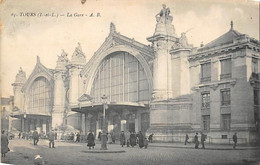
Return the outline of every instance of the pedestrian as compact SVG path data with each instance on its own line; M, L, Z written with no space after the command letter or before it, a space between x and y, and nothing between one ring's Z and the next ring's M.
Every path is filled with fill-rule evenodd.
M136 144L136 135L133 131L130 135L130 144L133 148Z
M32 132L26 132L25 134L26 140L30 139L28 138L31 137L30 134Z
M32 135L33 139L34 145L38 145L37 144L39 140L39 135L37 131L38 130L35 130Z
M48 134L49 144L49 148L55 148L54 145L55 135L54 130L50 131Z
M111 132L112 143L115 143L115 138L116 140L115 133L114 132Z
M234 141L233 149L236 149L237 141L237 133L235 132L233 136L233 143Z
M125 144L125 135L123 130L120 135L120 145L123 147Z
M18 135L18 136L20 140L21 134L21 133L20 131Z
M185 146L188 142L189 144L191 143L189 142L188 141L189 137L187 133L186 135L185 140Z
M136 143L139 144L139 133L136 133Z
M204 143L206 139L205 133L204 135L201 131L201 139L202 149L205 149L205 144Z
M76 142L80 142L80 134L79 131L76 135Z
M199 143L198 138L198 134L197 132L194 138L195 145L195 149L198 149Z
M57 132L54 132L55 140L57 140Z
M152 134L154 133L150 134L148 138L150 143L153 143L153 135L155 134Z
M94 139L95 141L95 138L91 130L90 130L87 136L87 145L89 148L89 149L93 148L94 149L95 144Z
M128 130L125 134L126 142L128 148L130 145L130 132Z
M98 138L100 142L101 140L101 133L102 135L101 130L98 134Z
M146 150L148 145L148 140L145 136L144 141L144 146Z
M22 139L25 139L26 133L24 131L22 134Z
M107 143L110 144L112 144L112 137L110 133L107 134L108 139Z
M33 139L33 131L29 131L31 132L28 132L26 137L28 141L29 140Z
M2 130L1 135L1 151L2 157L5 157L5 155L9 150L8 146L9 142L7 135L6 135L4 130Z
M138 143L140 148L143 148L144 146L144 137L141 131L139 133L138 140L139 138L139 143Z

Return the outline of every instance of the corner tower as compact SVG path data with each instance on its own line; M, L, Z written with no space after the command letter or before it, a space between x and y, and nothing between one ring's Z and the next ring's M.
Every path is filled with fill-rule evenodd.
M12 84L13 88L14 96L14 108L17 109L17 108L21 110L23 110L24 102L24 95L22 91L22 88L24 84L26 81L26 73L22 70L21 66L20 69L16 76L15 82Z
M173 136L179 137L184 136L186 132L191 130L190 114L191 106L189 91L190 86L189 83L189 65L187 59L187 57L191 50L191 46L188 43L184 32L180 38L176 36L174 25L172 24L173 18L170 14L170 9L163 5L163 9L156 15L157 24L156 25L155 31L152 37L146 39L151 42L154 50L153 73L153 88L150 115L150 128L148 133L154 133L154 139L158 141L172 141Z
M67 76L67 71L66 66L68 63L67 53L63 50L62 49L62 53L59 57L58 55L58 59L56 63L56 66L54 74L55 85L54 86L54 106L52 116L52 126L53 128L57 128L57 126L59 126L63 124L64 117L64 113L66 110L66 98L67 92L66 87L67 87L66 83L68 83L65 79Z

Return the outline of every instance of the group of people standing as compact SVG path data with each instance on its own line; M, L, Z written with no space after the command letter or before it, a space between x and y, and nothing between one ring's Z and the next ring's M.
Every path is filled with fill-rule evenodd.
M137 134L134 132L130 132L132 133L128 132L124 133L124 131L122 131L120 135L120 144L123 148L125 144L126 146L127 144L127 147L131 146L133 147L138 144L140 148L144 148L143 147L146 149L148 145L148 139L143 135L141 131Z
M201 143L202 147L200 148L205 149L205 142L207 138L207 136L203 133L201 131ZM198 149L199 147L199 139L197 131L194 137L195 149ZM234 149L236 148L237 142L237 133L234 133L234 134L232 138L234 143L233 148ZM184 145L188 144L186 143L190 144L189 140L188 142L189 138L188 134L187 133L185 137L185 141Z
M206 139L206 135L201 132L201 141L202 149L205 149L205 143L204 143ZM195 149L197 149L199 148L199 146L198 133L196 133L195 137L194 135ZM186 135L187 137L187 134Z

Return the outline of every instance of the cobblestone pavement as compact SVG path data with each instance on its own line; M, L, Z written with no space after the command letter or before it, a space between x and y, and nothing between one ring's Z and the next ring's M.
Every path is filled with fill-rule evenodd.
M158 144L152 144L146 149L141 149L137 147L131 148L121 147L117 144L112 144L108 145L109 150L125 150L125 153L85 153L88 149L85 143L55 142L55 148L48 148L48 140L40 140L37 146L34 146L32 141L14 139L16 140L10 140L9 147L12 150L6 154L6 157L2 158L1 162L5 163L14 164L30 165L35 163L34 156L39 154L43 159L37 159L45 162L45 164L58 165L69 165L73 164L80 165L91 164L120 165L124 164L129 165L138 165L142 164L153 165L162 164L160 165L177 164L223 164L249 164L250 162L253 164L260 164L260 150L254 150L250 149L246 150L206 150L200 149L196 150L192 148L175 148L159 146ZM100 144L96 144L95 150L100 150ZM165 143L164 146L168 146Z

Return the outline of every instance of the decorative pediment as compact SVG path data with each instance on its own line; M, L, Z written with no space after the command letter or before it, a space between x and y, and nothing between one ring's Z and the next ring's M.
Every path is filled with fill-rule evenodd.
M44 77L49 81L53 81L53 74L50 69L46 68L42 63L41 65L40 59L37 55L37 62L35 67L33 71L27 80L25 84L22 89L24 91L26 91L30 86L33 81L38 77Z
M90 95L86 94L83 94L78 100L79 102L83 102L92 101L93 99Z

